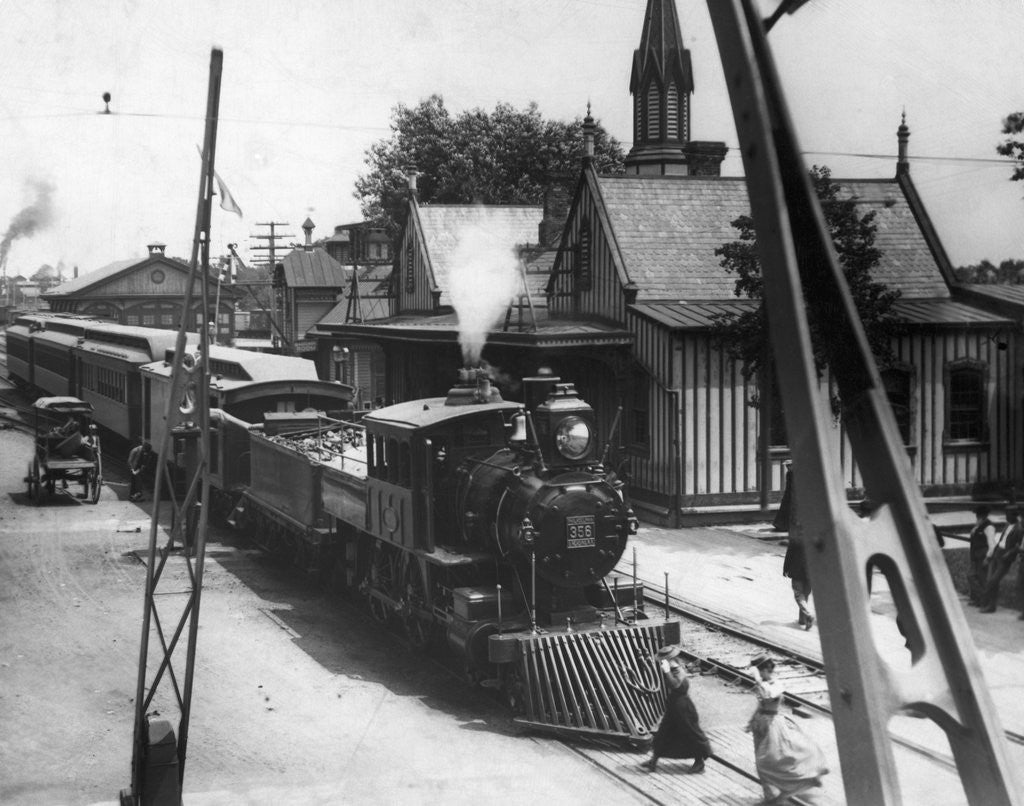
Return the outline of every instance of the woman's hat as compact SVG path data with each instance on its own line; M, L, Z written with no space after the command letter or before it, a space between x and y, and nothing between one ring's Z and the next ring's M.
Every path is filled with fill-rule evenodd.
M681 647L677 645L667 645L660 648L656 653L656 657L659 661L672 659L678 657L682 651Z

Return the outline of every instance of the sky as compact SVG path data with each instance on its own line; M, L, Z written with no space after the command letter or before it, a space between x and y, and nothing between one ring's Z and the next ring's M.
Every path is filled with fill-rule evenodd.
M259 0L0 0L0 229L9 242L7 275L30 275L45 263L83 274L116 260L145 256L147 243L165 242L168 254L189 257L194 233L211 48L224 50L215 168L243 210L243 218L215 207L210 235L215 256L236 242L244 259L272 220L297 243L307 216L316 224L315 239L362 217L353 190L371 143L388 136L392 109L440 93L451 111L536 102L545 118L582 118L590 101L595 118L628 149L632 139L629 76L633 51L639 43L647 0L305 0L300 4ZM1024 258L1024 182L1010 182L1011 165L995 153L1005 115L1024 108L1024 0L813 0L775 26L769 38L806 164L828 165L835 177L891 177L895 171L896 131L904 111L910 130L911 173L954 265ZM736 135L705 1L676 0L684 41L693 61L692 139L724 141L730 148L722 173L742 175ZM104 114L104 92L111 93L110 114ZM776 2L759 4L767 15Z

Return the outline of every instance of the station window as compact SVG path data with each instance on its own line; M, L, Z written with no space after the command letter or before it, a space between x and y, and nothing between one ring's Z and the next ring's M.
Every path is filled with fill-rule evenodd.
M883 384L904 445L913 444L912 421L913 403L912 399L913 381L913 373L910 367L899 366L887 368L881 372Z
M946 369L946 440L956 442L978 442L986 439L986 397L985 393L986 379L986 368L983 363L971 360L952 362Z

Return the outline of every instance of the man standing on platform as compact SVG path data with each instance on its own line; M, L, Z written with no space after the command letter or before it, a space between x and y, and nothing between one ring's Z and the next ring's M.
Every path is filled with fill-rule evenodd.
M1017 556L1024 532L1018 519L1018 508L1011 504L1006 507L1006 522L988 557L988 575L981 612L986 613L994 613L997 608L1000 583L1009 570Z
M137 501L143 498L143 479L142 475L146 468L151 452L151 444L147 441L142 441L130 451L128 458L128 464L131 476L129 497L129 501Z
M972 605L983 606L987 574L986 559L995 543L995 531L994 526L988 517L990 510L988 506L980 505L974 508L976 523L969 536L969 568L968 573L969 601Z

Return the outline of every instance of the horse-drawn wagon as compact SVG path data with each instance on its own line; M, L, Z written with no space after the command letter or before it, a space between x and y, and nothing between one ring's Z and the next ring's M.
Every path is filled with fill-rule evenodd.
M38 398L33 405L35 434L34 456L29 464L26 480L29 499L40 504L45 493L52 494L56 491L58 483L66 490L69 482L80 483L83 488L81 497L94 504L98 502L102 486L102 463L98 432L92 422L93 406L75 397L63 396Z

